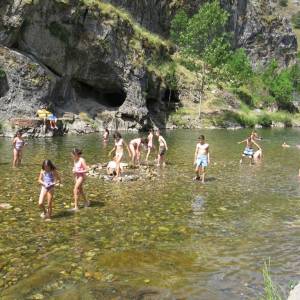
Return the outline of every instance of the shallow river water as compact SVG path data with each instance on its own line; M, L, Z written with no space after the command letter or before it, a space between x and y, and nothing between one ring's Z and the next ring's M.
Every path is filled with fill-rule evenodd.
M89 177L86 183L86 191L93 205L75 214L68 211L72 198L73 179L70 152L74 145L83 149L85 158L89 164L107 161L107 155L112 146L112 142L105 148L99 135L77 136L39 140L29 140L25 150L23 167L15 170L11 169L11 139L0 139L0 203L10 203L14 208L0 210L0 299L150 299L156 295L156 299L226 299L259 299L263 293L262 269L264 262L270 258L272 279L282 288L286 296L290 284L300 280L300 263L298 250L300 245L300 182L297 175L300 164L300 150L296 146L299 142L300 131L295 129L258 131L264 138L260 143L264 151L263 162L253 166L246 164L240 166L239 161L243 146L236 143L248 134L249 130L230 131L220 130L203 131L211 147L211 163L206 185L193 181L193 157L198 131L173 131L164 133L170 149L167 155L168 167L158 170L158 177L152 181L139 181L127 183L112 183ZM37 202L40 189L37 179L41 163L46 157L52 159L62 174L63 186L55 189L54 217L51 222L41 221ZM293 147L286 149L280 148L284 140ZM128 141L134 135L126 133L125 137Z

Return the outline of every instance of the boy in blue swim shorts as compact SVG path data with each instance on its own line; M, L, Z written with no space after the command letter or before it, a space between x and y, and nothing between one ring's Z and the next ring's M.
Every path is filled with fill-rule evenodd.
M210 162L209 143L208 145L205 141L205 136L201 135L198 142L196 146L194 161L194 163L196 166L195 171L196 175L195 180L201 180L203 184L205 181L205 172L207 167Z
M246 146L243 152L242 157L240 161L240 164L242 164L243 160L244 157L248 157L250 160L250 165L254 163L254 157L255 153L253 147L253 145L257 147L259 152L261 153L261 148L254 140L251 134L248 138L240 142L238 142L238 144L245 143L246 145Z

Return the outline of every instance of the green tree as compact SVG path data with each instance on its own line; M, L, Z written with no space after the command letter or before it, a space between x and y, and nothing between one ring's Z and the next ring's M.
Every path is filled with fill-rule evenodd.
M199 10L196 14L189 18L185 12L181 11L176 15L171 24L171 37L176 44L178 45L183 57L185 58L187 67L196 73L197 80L196 84L199 91L199 117L200 119L202 98L204 93L205 86L208 85L211 78L208 74L210 69L224 63L230 47L227 34L225 32L225 27L228 21L229 15L225 10L221 8L219 1L215 0L201 6Z
M300 29L300 12L298 12L292 16L292 24L293 24L295 28Z
M226 64L226 72L235 87L237 87L245 83L253 76L253 72L252 67L244 49L240 48L242 49L237 49L229 58Z

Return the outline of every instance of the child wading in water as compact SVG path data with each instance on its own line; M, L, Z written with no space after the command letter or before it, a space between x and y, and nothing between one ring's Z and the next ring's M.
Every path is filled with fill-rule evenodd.
M150 129L149 132L147 139L148 139L148 151L146 157L146 161L148 161L148 159L152 149L153 149L154 145L153 144L153 137L154 137L153 133L153 129Z
M165 154L167 150L168 152L168 147L166 142L164 138L161 135L159 130L156 131L156 136L158 137L159 147L158 157L157 166L161 166L161 165L165 166Z
M25 144L25 142L22 136L21 132L17 132L15 137L13 141L13 167L16 167L21 165L22 155L22 151Z
M210 161L209 144L205 143L205 138L202 134L199 138L199 141L196 146L195 154L194 159L194 163L196 166L195 170L196 174L195 180L200 180L202 175L202 183L206 182L205 181L205 171Z
M42 218L50 220L52 216L53 201L53 197L55 184L59 182L60 181L60 177L55 166L54 165L50 160L44 160L38 181L42 186L39 199L39 206L43 211L41 215ZM48 209L45 208L44 202L46 197L47 197L48 207Z
M78 211L79 209L78 202L81 195L84 200L85 202L85 207L91 206L90 205L90 201L87 201L86 198L83 188L83 186L88 168L85 161L81 156L82 155L82 151L78 149L74 148L72 152L72 156L74 161L73 173L75 177L75 184L73 192L74 196L74 211Z
M242 155L242 157L240 160L240 164L242 164L244 156L250 158L250 165L254 163L255 154L254 152L253 145L255 145L258 149L257 154L257 158L261 158L262 154L262 150L260 146L253 140L251 136L248 137L248 138L240 142L237 144L246 143L246 146Z
M121 174L121 169L120 164L124 155L124 144L126 147L130 158L131 156L131 154L127 144L126 143L119 132L115 132L113 136L115 140L115 145L113 149L109 152L109 156L115 151L114 161L116 162L116 170L115 168L116 173L115 178L118 178Z
M132 140L131 140L129 144L129 148L131 152L132 162L133 165L138 164L140 164L141 148L142 145L147 145L148 143L148 139L141 138L137 138Z

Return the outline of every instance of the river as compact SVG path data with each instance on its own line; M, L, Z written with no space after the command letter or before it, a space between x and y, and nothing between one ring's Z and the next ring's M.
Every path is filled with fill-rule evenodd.
M264 139L257 142L262 146L264 155L262 162L252 166L246 164L238 165L243 146L236 143L246 137L250 130L201 130L211 147L211 164L205 184L193 181L193 157L199 131L179 130L164 133L169 146L167 157L168 165L158 171L158 176L154 181L140 180L135 182L119 183L104 182L96 178L89 178L86 183L86 192L93 205L76 213L69 212L73 189L71 150L75 146L83 149L83 156L89 164L107 161L107 154L113 145L112 141L105 148L100 135L72 136L41 140L29 140L24 153L23 166L15 170L11 168L12 147L10 139L0 139L0 203L10 203L13 208L0 210L0 299L145 299L150 296L156 299L185 299L207 299L211 300L258 299L263 295L263 283L262 270L264 262L271 259L271 277L287 296L290 283L299 281L300 209L300 182L297 175L300 165L299 130L295 129L259 130ZM42 161L47 158L51 159L57 166L62 175L63 186L55 189L54 218L50 223L41 220L37 202L40 189L37 179ZM292 148L282 149L283 140L290 144ZM124 134L127 141L136 135Z

